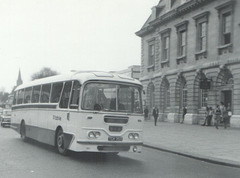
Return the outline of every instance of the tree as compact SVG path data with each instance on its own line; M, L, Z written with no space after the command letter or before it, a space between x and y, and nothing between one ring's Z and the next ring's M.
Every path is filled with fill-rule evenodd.
M51 69L52 68L45 67L38 72L34 73L31 77L32 80L44 78L56 75L58 74L58 72Z
M0 103L5 103L8 99L8 97L9 93L2 91L0 91Z

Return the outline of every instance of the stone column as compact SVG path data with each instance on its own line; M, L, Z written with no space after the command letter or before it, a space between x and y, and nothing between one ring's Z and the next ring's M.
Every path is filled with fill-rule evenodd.
M180 121L179 108L179 104L177 103L178 101L176 99L176 88L177 74L173 75L172 75L168 77L170 86L170 111L167 118L169 119L166 119L170 122L174 122L179 123Z
M232 72L234 81L233 97L232 101L234 102L232 104L233 108L233 114L230 119L230 126L232 127L236 127L240 128L240 69L240 64L235 64L237 65L232 66Z
M192 71L185 74L184 75L185 78L187 82L187 114L185 116L184 123L187 124L198 124L198 116L196 112L195 108L197 108L197 104L194 100L196 93L193 92L197 92L194 89L196 74L196 72L194 71Z

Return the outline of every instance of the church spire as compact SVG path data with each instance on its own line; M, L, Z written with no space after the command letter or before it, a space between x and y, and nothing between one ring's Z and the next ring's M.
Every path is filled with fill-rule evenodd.
M17 82L17 86L21 85L23 82L21 76L21 72L19 68L19 72Z

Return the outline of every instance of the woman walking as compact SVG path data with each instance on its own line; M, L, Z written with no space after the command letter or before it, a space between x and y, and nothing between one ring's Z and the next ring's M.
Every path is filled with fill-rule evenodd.
M221 111L219 105L216 105L215 112L216 128L217 130L218 128L218 127L221 117Z

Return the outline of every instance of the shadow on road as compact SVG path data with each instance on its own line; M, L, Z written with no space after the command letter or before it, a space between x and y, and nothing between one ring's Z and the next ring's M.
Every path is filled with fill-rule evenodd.
M88 164L95 163L106 163L110 164L115 163L121 164L124 166L129 166L133 164L136 166L137 165L141 166L139 165L143 164L140 161L133 159L130 157L128 157L128 154L131 155L137 154L138 153L119 153L118 155L109 153L102 153L96 152L98 153L92 152L78 152L68 151L66 158L83 163L90 163ZM30 146L34 146L45 150L46 151L51 152L54 154L58 154L59 157L65 157L61 155L56 151L55 147L47 144L41 143L37 141L31 139L27 139L27 141L23 142L20 138L16 138L16 140L25 144L29 144Z

